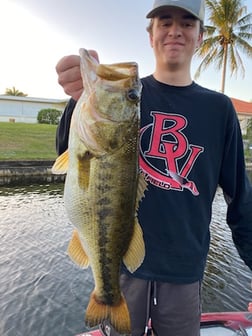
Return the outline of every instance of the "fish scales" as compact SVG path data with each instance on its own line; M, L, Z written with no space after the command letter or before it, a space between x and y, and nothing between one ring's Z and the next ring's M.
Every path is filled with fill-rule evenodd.
M98 171L94 186L94 194L95 202L93 210L97 217L96 221L100 223L98 227L99 231L98 236L99 237L97 246L99 250L94 254L99 256L99 269L98 273L102 275L100 279L104 279L101 290L103 292L99 295L101 302L105 296L105 303L115 304L120 301L121 296L119 288L118 277L118 273L120 270L121 258L126 253L131 237L133 229L136 204L131 195L136 193L137 168L132 165L132 169L129 168L125 161L133 159L128 150L127 150L127 141L124 146L126 150L115 154L109 164L106 159L98 161L94 170ZM110 267L115 264L116 262L118 267ZM111 239L112 236L116 239ZM111 260L114 260L112 265Z
M119 333L130 333L130 318L126 302L121 292L119 280L122 261L132 273L142 263L145 254L142 230L137 220L136 211L140 200L143 196L146 188L146 184L138 169L138 150L140 113L139 106L141 87L137 64L133 62L105 65L96 63L85 49L80 49L81 71L85 90L76 105L72 118L70 129L68 151L60 156L53 167L53 173L61 173L67 171L64 193L64 200L67 213L70 220L75 227L72 238L69 244L68 252L73 261L83 268L91 266L95 285L86 312L85 320L87 325L93 327L107 318Z

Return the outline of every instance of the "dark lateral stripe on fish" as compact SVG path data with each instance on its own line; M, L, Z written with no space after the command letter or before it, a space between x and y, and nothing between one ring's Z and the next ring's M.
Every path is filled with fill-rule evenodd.
M98 242L100 247L100 258L99 260L101 265L104 265L101 268L101 272L103 280L103 287L102 289L103 293L102 302L108 305L113 305L117 304L121 297L119 289L115 292L115 286L120 285L115 283L115 279L118 279L118 274L112 274L111 271L112 259L108 252L114 248L112 246L108 246L109 241L109 231L110 227L111 215L113 215L113 210L111 207L111 202L107 203L109 200L109 198L105 196L104 201L108 205L103 204L103 206L97 213L99 218L98 219L101 225L99 227L99 232L98 236L99 236ZM101 204L103 202L101 198ZM119 258L118 261L119 264Z

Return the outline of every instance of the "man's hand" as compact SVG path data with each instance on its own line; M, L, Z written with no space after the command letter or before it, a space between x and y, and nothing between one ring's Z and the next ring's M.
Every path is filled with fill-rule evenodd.
M58 75L58 82L63 88L65 93L71 96L74 100L78 100L80 97L84 88L83 89L83 84L80 69L80 57L76 55L70 55L64 57L60 59L56 66L56 71ZM89 50L90 55L99 61L97 52L93 50Z

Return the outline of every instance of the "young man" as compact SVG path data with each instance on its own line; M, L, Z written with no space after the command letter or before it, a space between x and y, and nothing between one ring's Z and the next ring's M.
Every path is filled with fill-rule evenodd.
M252 189L245 172L242 138L236 114L229 98L221 94L202 87L193 82L190 73L191 61L196 48L200 46L203 36L204 0L156 0L152 9L146 17L151 19L148 30L156 61L154 74L142 79L140 151L139 163L141 172L148 183L148 191L140 205L138 216L143 229L146 249L145 262L131 275L125 268L121 277L121 284L130 310L133 336L143 335L150 316L155 336L199 336L200 316L200 286L203 276L209 245L209 230L212 203L218 185L222 188L228 205L227 222L232 231L234 242L242 259L252 269ZM72 96L59 125L57 137L57 146L59 154L67 148L68 132L72 110L83 89L80 73L78 56L68 56L60 60L56 68L59 80L66 93ZM96 53L91 51L94 57L98 57Z

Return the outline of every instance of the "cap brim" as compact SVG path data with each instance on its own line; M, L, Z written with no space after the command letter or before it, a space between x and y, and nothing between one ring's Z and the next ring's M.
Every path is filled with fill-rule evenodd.
M165 5L163 6L159 6L159 7L152 10L146 15L146 19L147 18L149 19L155 17L159 15L159 13L168 8L172 7L176 7L184 10L188 12L194 16L196 18L200 20L200 18L194 14L194 13L187 9L181 6L175 5Z

